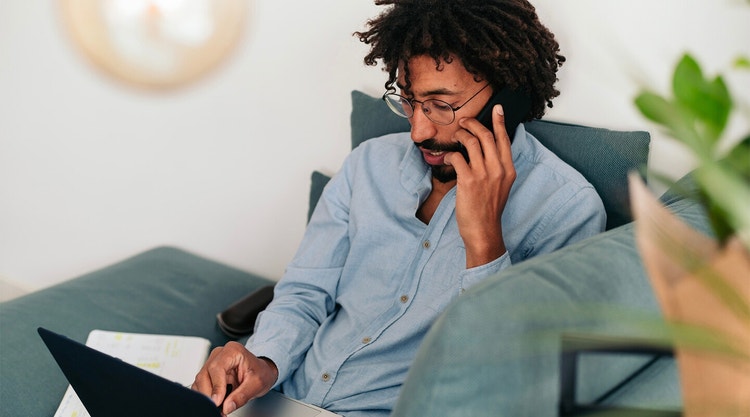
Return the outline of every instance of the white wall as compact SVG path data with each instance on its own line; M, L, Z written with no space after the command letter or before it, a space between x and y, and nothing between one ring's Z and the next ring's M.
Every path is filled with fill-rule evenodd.
M31 289L45 287L158 245L175 245L255 273L278 279L304 231L310 171L317 169L335 173L348 150L349 93L353 88L380 95L384 78L380 70L361 64L366 48L350 35L379 10L370 0L330 0L314 1L254 0L248 31L235 55L219 69L192 86L168 93L143 92L118 83L93 68L69 43L57 14L57 1L3 0L0 4L0 274ZM535 0L538 12L558 37L568 61L560 74L562 94L548 118L621 129L653 129L635 111L631 100L643 84L665 90L673 65L684 50L693 51L711 72L724 71L738 53L750 54L750 8L744 0ZM691 162L684 152L656 133L652 150L652 164L676 176L689 170ZM750 91L747 75L729 77L736 90ZM733 131L746 131L747 124L734 120Z

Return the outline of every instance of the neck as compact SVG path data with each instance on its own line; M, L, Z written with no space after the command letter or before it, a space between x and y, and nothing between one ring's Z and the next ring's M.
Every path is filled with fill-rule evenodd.
M450 190L456 185L457 181L453 180L448 182L442 182L433 177L432 177L431 181L432 185L432 189L431 194L437 193L441 198Z
M441 182L432 177L432 190L426 199L419 208L416 214L418 219L420 219L423 223L428 224L446 193L456 185L456 180L446 183Z

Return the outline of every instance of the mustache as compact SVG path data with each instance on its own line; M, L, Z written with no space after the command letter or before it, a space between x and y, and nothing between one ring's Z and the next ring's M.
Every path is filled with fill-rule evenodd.
M437 152L460 152L462 148L461 144L457 142L445 143L440 143L434 139L427 139L419 143L414 143L417 147L425 150Z

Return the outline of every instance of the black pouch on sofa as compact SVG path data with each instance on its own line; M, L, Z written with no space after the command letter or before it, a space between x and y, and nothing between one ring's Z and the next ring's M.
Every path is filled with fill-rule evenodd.
M258 314L266 308L273 298L274 285L268 285L260 288L234 303L217 315L217 321L221 331L231 338L236 339L251 334Z

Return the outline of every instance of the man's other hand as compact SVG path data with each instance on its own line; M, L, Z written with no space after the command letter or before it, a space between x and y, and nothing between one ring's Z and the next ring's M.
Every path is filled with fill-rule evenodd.
M266 358L258 358L246 349L243 345L236 342L229 342L223 347L215 348L202 368L197 375L191 388L208 396L220 408L223 415L228 415L251 400L267 393L274 385L278 377L278 371L274 363ZM233 388L228 394L227 385Z

